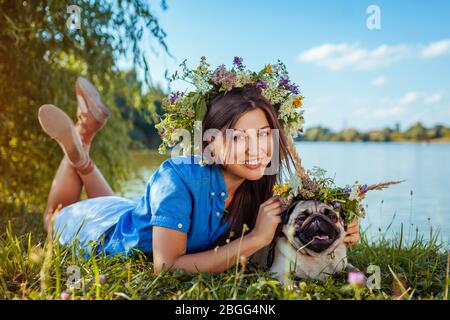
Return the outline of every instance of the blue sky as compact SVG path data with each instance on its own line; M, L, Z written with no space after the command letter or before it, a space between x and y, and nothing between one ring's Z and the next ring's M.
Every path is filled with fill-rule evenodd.
M183 1L168 0L168 11L161 11L159 0L149 0L162 26L167 33L166 42L175 60L163 54L149 53L152 79L167 86L163 73L166 67L171 74L184 59L188 59L188 65L195 66L203 54L214 67L223 63L230 66L234 56L241 56L249 68L258 70L266 64L281 60L285 63L294 82L298 83L305 98L304 102L306 127L321 125L337 130L350 127L366 130L375 129L400 123L402 129L419 120L429 126L437 123L450 125L450 1L440 0L418 1L335 1L209 0ZM381 11L381 30L369 30L366 25L368 5L378 5Z

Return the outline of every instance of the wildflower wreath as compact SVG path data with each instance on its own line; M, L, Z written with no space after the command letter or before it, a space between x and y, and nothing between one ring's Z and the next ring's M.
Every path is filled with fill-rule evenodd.
M242 58L235 56L232 68L228 71L224 64L212 70L205 57L201 57L199 67L190 70L186 65L186 59L181 63L182 71L180 75L177 70L172 76L171 81L181 79L195 86L196 90L188 92L173 92L163 100L163 107L166 112L156 127L162 139L159 149L160 153L164 153L168 147L172 147L179 142L178 129L187 129L193 135L195 121L202 121L206 113L208 102L221 93L225 93L236 87L242 87L247 84L252 84L261 89L262 95L273 105L278 107L277 114L286 134L296 137L304 122L302 106L303 96L299 95L299 87L290 80L285 66L280 60L275 64L268 64L258 73L248 70L243 64Z
M252 84L261 89L261 93L274 107L288 140L288 147L293 159L295 167L295 174L286 181L275 185L273 191L275 195L279 195L286 208L292 200L315 200L332 205L334 209L341 212L346 226L357 217L364 217L365 213L361 203L368 191L373 190L380 190L400 181L382 183L369 186L356 183L352 186L340 187L335 185L334 180L325 176L325 170L315 167L310 171L305 171L302 165L301 159L296 150L293 139L297 137L299 132L303 130L304 119L302 106L303 102L303 96L299 94L299 86L291 81L285 66L279 59L276 64L267 64L258 72L250 71L244 66L242 58L235 57L231 69L227 69L224 65L220 65L214 71L203 55L200 60L200 64L194 69L189 69L186 65L186 59L180 64L181 72L176 71L172 76L170 81L183 80L193 85L195 90L182 92L176 91L169 94L162 102L163 108L166 112L162 117L160 122L155 126L162 140L158 150L163 153L180 142L179 129L188 130L193 137L196 121L202 121L207 111L207 104L220 94L228 92L234 88Z
M273 193L280 196L280 199L286 208L293 200L314 200L331 205L334 209L339 212L343 218L345 226L349 224L356 218L363 218L365 215L365 211L361 201L365 198L367 192L373 190L380 190L403 181L394 181L375 184L372 185L362 184L357 181L352 185L348 185L344 187L337 186L332 178L327 177L324 169L317 167L313 167L312 171L307 171L313 185L313 189L305 188L303 182L298 175L294 175L286 182L276 184L273 188Z

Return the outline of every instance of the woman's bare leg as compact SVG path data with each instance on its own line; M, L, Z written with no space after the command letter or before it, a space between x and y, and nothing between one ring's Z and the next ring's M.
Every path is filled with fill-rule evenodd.
M65 156L61 162L52 183L47 202L46 212L55 210L60 205L64 207L79 201L80 199L82 189L84 185L88 197L91 198L102 196L110 196L115 194L99 169L95 165L92 171L86 174L79 173L69 162Z
M114 195L113 191L99 169L94 165L92 171L86 174L82 174L76 171L76 170L64 156L61 162L54 178L52 182L50 191L48 197L44 217L44 229L49 231L51 227L50 219L54 213L71 204L78 202L80 199L83 185L89 198L104 196L110 196Z
M79 177L81 180L85 188L88 197L91 198L103 196L110 196L114 195L114 193L110 186L104 177L99 169L95 165L92 171L86 174L78 172Z
M64 156L58 168L55 176L52 182L50 191L48 197L46 211L45 209L46 216L51 215L59 206L63 207L79 201L83 185L81 179L78 174L71 165L66 156Z

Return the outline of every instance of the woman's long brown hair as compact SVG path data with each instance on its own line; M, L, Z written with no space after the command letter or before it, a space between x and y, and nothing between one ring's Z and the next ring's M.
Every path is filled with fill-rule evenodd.
M259 108L264 112L271 129L279 129L279 169L277 173L273 175L264 175L261 179L253 181L247 179L238 187L228 208L227 213L223 215L222 222L230 222L230 228L214 243L212 247L226 244L227 239L233 240L240 237L245 223L250 229L254 228L260 205L272 196L272 190L275 183L281 180L281 175L287 173L291 173L292 158L287 145L287 140L282 125L279 121L277 115L278 105L272 105L261 95L261 89L251 85L246 85L240 88L234 88L230 91L224 94L223 93L214 98L208 105L208 109L202 124L203 132L209 129L220 129L223 133L228 129L232 129L237 121L244 113L254 109ZM203 141L203 150L207 147L208 141ZM226 169L226 164L216 164L222 166ZM270 162L268 166L273 165Z

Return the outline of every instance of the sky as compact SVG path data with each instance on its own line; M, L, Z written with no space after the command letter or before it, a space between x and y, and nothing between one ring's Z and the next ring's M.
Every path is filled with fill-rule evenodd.
M382 1L346 0L338 1L238 0L167 0L168 10L162 11L159 0L148 0L167 36L166 42L173 59L159 50L148 52L152 81L167 87L167 82L164 78L164 70L173 73L185 58L191 68L197 65L201 56L205 55L213 67L224 64L230 67L234 56L242 57L246 66L258 72L265 64L277 62L278 58L285 63L292 80L300 86L301 93L304 97L305 128L321 125L336 130L352 127L364 131L394 126L398 122L402 131L419 120L428 127L437 124L450 125L450 1L442 0L415 1L397 0ZM379 29L368 29L367 20L373 21L373 11L367 12L370 5L375 5L380 9ZM172 90L182 85L173 84Z

